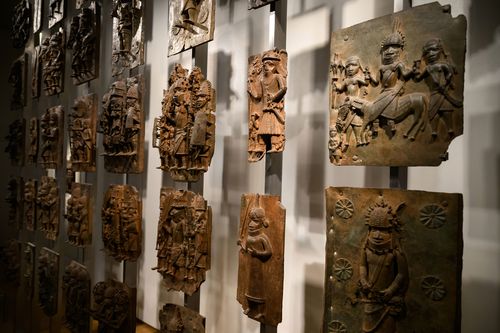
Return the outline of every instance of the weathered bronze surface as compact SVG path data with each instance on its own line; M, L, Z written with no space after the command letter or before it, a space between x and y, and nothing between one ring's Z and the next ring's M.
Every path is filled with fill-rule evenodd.
M37 192L37 183L35 179L27 179L24 185L23 197L24 213L24 221L26 229L30 231L36 231L36 210L37 202L36 204Z
M184 333L205 333L205 318L195 311L183 306L172 304L165 304L159 313L160 329L160 333L171 333L175 332Z
M338 165L389 165L393 166L438 165L447 158L447 148L452 139L463 133L463 91L465 52L466 21L464 15L452 19L449 6L442 6L436 3L415 7L409 10L386 16L334 32L332 36L330 68L330 100L329 149L331 162Z
M113 40L112 63L112 76L121 75L125 69L131 69L144 64L144 38L143 15L143 0L113 0L113 9L111 15L113 19Z
M26 122L24 118L13 120L13 122L9 126L9 132L5 138L7 145L4 151L9 154L10 161L13 166L24 166L25 132Z
M100 14L99 5L94 1L90 1L87 6L81 9L78 15L74 16L71 21L69 37L68 36L67 48L72 50L72 58L71 63L73 84L77 85L91 80L97 78L99 66L99 42Z
M201 195L189 191L177 190L170 188L162 188L160 196L160 219L158 224L157 249L158 264L154 269L161 273L169 290L173 289L191 295L198 290L200 286L205 280L205 272L210 269L211 229L211 209Z
M462 250L462 195L393 189L331 188L326 189L327 234L326 255L325 298L323 332L460 332Z
M64 312L64 318L63 322L65 327L69 329L71 333L88 333L90 326L90 290L91 286L90 275L85 267L75 261L72 261L66 268L62 278L63 284L62 288L63 292Z
M103 109L99 121L99 126L98 131L104 134L103 142L104 148L104 166L107 171L117 173L142 173L144 165L144 120L143 97L144 84L142 74L134 77L114 82L109 91L103 96Z
M168 57L188 49L207 42L213 40L215 24L215 0L173 0L169 2L169 40Z
M249 57L248 77L247 82L248 104L248 126L249 130L248 149L248 162L254 162L259 161L265 156L266 152L271 153L283 151L285 142L285 121L284 98L287 88L287 78L288 74L287 67L288 56L285 50L274 49L266 51L262 54Z
M177 181L198 181L201 175L208 170L215 147L215 92L210 81L206 80L198 67L194 67L190 75L180 64L176 65L169 78L169 89L164 91L164 96L162 102L162 116L155 119L153 134L153 147L159 148L161 163L161 169L169 171L172 178Z
M132 324L132 319L130 316L130 308L136 304L132 304L129 288L125 284L112 280L98 282L93 289L93 296L94 304L91 313L92 317L99 322L98 327L98 332L111 333L126 333L135 332L135 328Z
M10 71L8 81L12 88L11 106L11 110L15 110L22 109L26 104L26 97L27 75L28 57L27 53L25 53L13 62Z
M42 16L43 4L43 0L33 0L33 33L36 33L41 29L42 25Z
M64 84L64 73L65 51L65 38L63 29L61 28L56 32L52 33L50 37L46 37L42 43L38 57L42 77L44 84L44 91L47 96L56 95L63 92Z
M26 148L27 150L27 164L33 166L37 164L38 150L38 141L39 137L38 133L39 127L38 117L33 117L29 120L28 129L28 139Z
M71 168L75 171L79 171L92 172L96 170L95 162L96 158L96 129L97 107L97 94L92 94L79 97L74 102L70 115L69 124L69 140L71 155Z
M31 5L28 0L19 0L14 8L12 19L12 25L11 36L12 44L14 48L24 48L29 38L31 29L32 22L32 18Z
M42 46L38 45L33 48L32 59L32 73L31 90L31 94L34 99L40 97L40 93L42 74L42 69L43 64L41 59L42 50Z
M46 111L41 117L40 124L40 146L39 163L41 167L48 169L54 169L59 167L62 162L63 146L64 114L62 105L48 108Z
M246 315L255 320L276 327L282 320L282 307L284 260L285 222L285 208L281 205L279 196L274 196L254 194L243 194L241 200L241 207L238 245L240 246L239 258L237 300L242 306Z
M11 177L8 183L7 196L5 200L8 205L8 222L9 226L15 227L17 229L21 229L22 225L23 217L23 202L24 182L22 177Z
M65 14L65 0L48 0L49 4L48 15L48 27L50 28L52 27L63 19Z
M59 213L60 205L59 190L56 179L48 176L42 176L36 199L36 204L37 223L39 226L40 230L44 232L47 239L56 240L59 230Z
M110 185L105 195L102 210L102 237L105 249L108 254L119 261L125 260L134 261L138 258L141 253L142 227L142 202L139 193L135 187L128 185Z
M45 315L49 317L56 315L57 312L58 298L59 270L59 254L47 248L43 247L40 251L40 255L38 259L38 275L39 285L38 289L39 303Z
M67 222L67 230L68 242L72 245L82 247L91 243L92 239L92 206L91 184L73 183L71 189L71 196L67 201L65 218Z
M18 240L14 239L9 239L7 243L0 248L0 264L2 265L2 269L0 270L2 274L2 283L12 286L18 287L20 282L21 256L21 244Z
M22 284L25 295L27 299L31 300L34 294L35 276L35 252L36 246L32 243L27 242L24 248L23 253L22 274Z
M248 9L254 9L267 5L277 1L275 0L248 0Z

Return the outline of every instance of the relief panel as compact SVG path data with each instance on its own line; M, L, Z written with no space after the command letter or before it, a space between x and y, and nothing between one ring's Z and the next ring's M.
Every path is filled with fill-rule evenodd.
M63 19L65 14L65 1L67 0L48 0L49 5L48 12L48 27L50 28L52 27Z
M98 321L98 332L113 333L131 333L136 331L132 324L133 320L130 316L130 309L136 306L132 302L129 288L125 284L112 280L98 282L93 289L93 307L91 311L91 314L94 319Z
M16 288L18 287L20 282L21 260L21 244L18 240L14 239L9 239L0 249L0 263L2 266L1 274L2 272L2 280L4 285L13 286Z
M60 167L62 162L63 147L64 143L63 139L64 123L64 114L63 105L48 108L45 113L41 116L40 125L40 147L39 162L40 166L46 169L54 169Z
M37 217L36 212L37 200L36 202L37 196L37 181L34 179L27 179L24 185L23 197L24 213L24 218L25 228L30 231L36 231L36 221Z
M38 278L39 284L38 291L39 303L45 315L49 317L55 316L57 313L59 274L59 254L47 248L43 247L40 252L40 255L38 259Z
M39 71L44 84L45 95L50 96L59 94L63 92L64 84L64 73L65 51L65 37L63 29L61 28L44 39L39 50L39 54L37 50L39 64L36 65L40 67ZM38 73L38 71L34 77L34 81Z
M28 128L28 139L26 148L27 150L27 165L36 166L37 162L38 154L39 127L39 123L38 118L34 117L29 119Z
M172 304L165 304L159 313L160 329L160 333L182 332L183 333L205 333L205 318L203 317L197 312L183 306Z
M42 26L42 16L43 4L43 0L33 0L33 32L34 34L40 31L40 30Z
M8 183L7 194L5 200L8 205L8 225L15 228L20 230L22 228L23 212L23 203L24 182L22 177L14 177L12 175Z
M25 136L26 122L24 118L13 120L13 122L9 126L9 132L5 138L7 144L4 151L8 153L12 166L24 166L25 148Z
M69 199L67 200L65 218L67 222L67 231L68 241L71 245L81 247L91 244L92 238L92 203L91 184L72 183L71 190Z
M59 232L59 217L60 207L59 190L56 179L48 176L42 176L36 199L36 204L37 223L41 231L43 231L47 239L55 241Z
M25 53L14 62L11 66L9 75L8 82L12 88L11 102L10 106L11 110L18 110L23 108L26 104L27 69L28 63L28 57L27 53Z
M96 139L97 97L96 93L76 98L69 116L69 140L71 156L71 169L74 171L95 172L96 168Z
M69 265L65 269L62 279L63 286L62 287L63 293L64 315L63 324L71 333L88 333L90 326L90 294L91 282L89 273L85 267L75 261L71 261Z
M273 3L277 1L275 0L248 0L248 9L254 9Z
M35 276L35 258L36 254L35 252L36 248L35 244L27 242L24 248L23 253L22 284L25 297L29 300L32 300L34 294Z
M11 39L13 47L19 49L24 48L29 38L32 24L32 18L31 5L28 0L19 0L15 6L13 11L12 22Z

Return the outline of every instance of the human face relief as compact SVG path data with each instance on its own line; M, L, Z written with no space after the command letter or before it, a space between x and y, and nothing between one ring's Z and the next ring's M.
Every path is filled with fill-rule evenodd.
M369 241L373 244L378 245L382 245L386 244L391 241L392 235L391 229L383 228L376 228L372 227L369 231L368 236Z
M274 69L275 66L273 61L271 60L264 60L263 65L265 73L272 73Z
M360 68L359 64L355 62L350 62L346 64L346 74L348 77L352 77L358 73Z
M382 53L382 63L386 65L394 63L395 61L399 59L399 56L401 51L401 47L398 45L388 45L383 48Z
M441 49L437 44L433 44L429 46L428 46L425 51L425 58L427 62L427 63L432 64L439 60L441 53Z

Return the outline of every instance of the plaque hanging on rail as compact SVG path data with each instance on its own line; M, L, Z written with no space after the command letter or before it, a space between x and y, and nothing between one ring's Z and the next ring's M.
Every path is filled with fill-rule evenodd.
M78 97L75 101L69 116L69 141L71 156L70 155L71 169L74 171L80 171L91 172L95 171L96 150L97 94L91 94L84 96Z
M165 304L159 313L160 329L160 333L182 332L189 333L205 333L205 318L203 317L197 312L186 307L174 304Z
M63 284L62 288L63 292L64 316L63 325L72 332L78 333L89 332L90 324L90 304L91 282L89 273L85 267L75 261L71 261L69 265L65 269L62 279Z
M49 317L55 316L57 314L58 298L59 272L59 254L45 247L40 250L40 254L38 260L38 277L39 285L38 289L39 303L45 315Z
M123 333L130 333L135 332L135 327L133 327L133 319L131 316L132 309L136 307L131 298L131 292L129 288L126 284L114 280L100 281L93 288L93 307L91 310L91 314L94 319L98 321L98 332Z
M463 15L452 19L450 6L441 6L436 2L372 20L334 32L332 36L330 62L330 115L328 148L331 162L338 165L435 166L448 158L447 150L451 140L463 133L463 100L466 33L466 21Z

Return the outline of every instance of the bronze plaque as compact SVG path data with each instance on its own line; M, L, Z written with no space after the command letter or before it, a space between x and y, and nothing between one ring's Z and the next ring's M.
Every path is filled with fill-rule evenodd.
M27 179L24 185L23 194L23 201L24 221L26 229L30 231L36 231L36 208L37 202L36 204L37 192L37 181L34 179Z
M134 77L117 81L112 84L110 90L102 97L103 109L99 121L99 127L98 131L103 134L104 156L104 167L108 172L119 173L142 173L144 166L144 117L143 98L144 80L142 74Z
M91 80L97 78L99 66L99 54L100 8L96 1L90 1L85 8L81 8L78 14L71 19L70 32L68 37L67 48L72 50L71 66L72 70L71 76L73 84L77 85Z
M33 98L40 98L40 88L42 77L42 71L41 69L43 65L41 58L42 52L42 46L34 46L33 50L31 67L32 65L32 73L31 90L31 94ZM47 49L43 49L44 51Z
M18 110L23 108L26 104L26 98L27 76L28 57L27 53L25 53L17 59L11 66L8 81L12 88L11 103L10 110Z
M63 105L48 108L46 111L41 117L40 124L40 147L39 162L40 166L46 169L53 169L57 168L61 165L62 161L63 148L64 142L63 138L64 124L64 114Z
M24 190L24 181L22 177L17 177L12 176L8 182L7 195L5 199L8 205L8 225L20 230L22 226L23 216L23 206L24 202L23 198Z
M158 271L163 276L165 283L169 290L176 290L191 295L198 290L200 286L205 280L205 272L210 269L211 232L211 209L201 195L190 191L176 190L172 188L162 188L160 196L160 217L158 225L157 245L156 245L158 261L157 265L154 269Z
M284 97L287 90L287 66L288 56L285 50L274 49L266 51L262 54L249 57L248 78L247 82L248 104L248 126L249 130L248 147L248 162L255 162L260 160L268 153L282 152L284 150L285 138L285 120Z
M42 16L43 4L43 0L33 0L33 33L37 33L41 29L42 25Z
M169 3L169 38L168 57L207 42L213 40L215 25L215 0L171 0Z
M255 9L275 2L278 0L248 0L248 9Z
M160 333L170 333L174 332L191 333L205 333L205 318L197 312L186 307L174 304L165 304L159 313L160 329Z
M39 126L38 117L33 117L29 119L28 130L28 135L27 148L26 146L27 152L27 165L36 166L37 162L38 154L38 145L39 133L38 135Z
M453 138L463 133L463 96L466 35L466 18L462 15L456 18L451 17L449 6L441 6L436 2L376 19L334 32L332 36L330 67L330 102L329 147L330 161L337 165L436 166L448 158L447 149Z
M138 191L134 186L126 185L110 185L105 195L101 214L102 222L102 237L105 249L108 255L112 256L118 261L126 260L135 262L141 253L142 229L142 202Z
M67 222L67 230L68 242L72 245L82 247L90 244L92 240L92 215L93 209L91 188L92 184L73 183L71 187L71 191L69 199L67 200L65 218Z
M285 219L285 209L281 204L279 196L252 194L243 194L241 200L239 236L238 244L240 248L239 258L237 300L242 305L244 312L248 317L268 325L276 326L282 321L282 306L284 263Z
M40 255L38 259L38 277L39 285L38 289L39 303L45 315L51 317L57 314L59 275L59 254L47 248L43 247L40 251Z
M41 231L43 231L47 239L55 241L59 232L59 217L60 205L59 190L56 179L48 176L42 176L40 185L38 189L36 200L36 204L37 223Z
M144 0L113 0L113 7L111 15L113 19L113 33L112 56L112 76L121 75L125 69L131 69L144 64L144 29L143 24Z
M133 320L130 316L130 309L136 306L132 302L129 288L123 283L112 280L98 282L93 289L93 295L94 305L91 314L94 319L98 321L98 332L115 333L120 333L135 332L135 328L132 324Z
M22 278L22 283L24 294L28 300L32 300L34 292L35 276L35 256L36 256L35 252L36 246L32 243L27 242L25 247L23 251Z
M88 333L90 326L90 294L91 282L89 273L85 267L75 261L71 261L69 265L65 269L62 279L63 284L62 288L63 292L64 316L63 325L72 332L77 333Z
M49 96L61 94L64 89L64 74L65 52L65 37L63 29L59 27L59 30L53 33L48 37L46 37L42 43L38 57L40 63L39 64L44 85L45 95Z
M49 5L48 16L48 27L50 28L52 27L59 22L64 18L65 10L65 1L67 0L48 0Z
M20 282L21 262L21 243L15 239L11 239L6 242L6 244L0 247L0 263L2 266L1 274L2 272L2 281L9 286L17 288Z
M205 79L200 69L195 66L190 75L180 64L176 64L169 78L169 89L164 91L164 96L162 102L162 116L155 119L153 134L153 147L159 148L162 170L168 170L173 180L195 182L199 180L201 175L208 170L215 149L215 109L216 105L215 96L215 91L212 87L211 82Z
M26 122L24 118L13 120L13 122L9 125L9 132L5 138L7 145L4 150L9 156L12 166L24 166L25 148L25 136Z
M79 171L92 172L96 170L95 162L96 158L96 129L97 107L97 94L91 94L79 97L74 102L69 118L69 142L71 155L70 159L71 163L71 167L73 171Z
M13 47L19 49L24 48L29 38L32 24L32 18L31 5L28 0L18 0L14 8L12 19L12 23L11 38Z
M463 244L462 235L462 195L393 189L330 188L326 188L327 232L324 318L323 332L460 332L461 280Z

